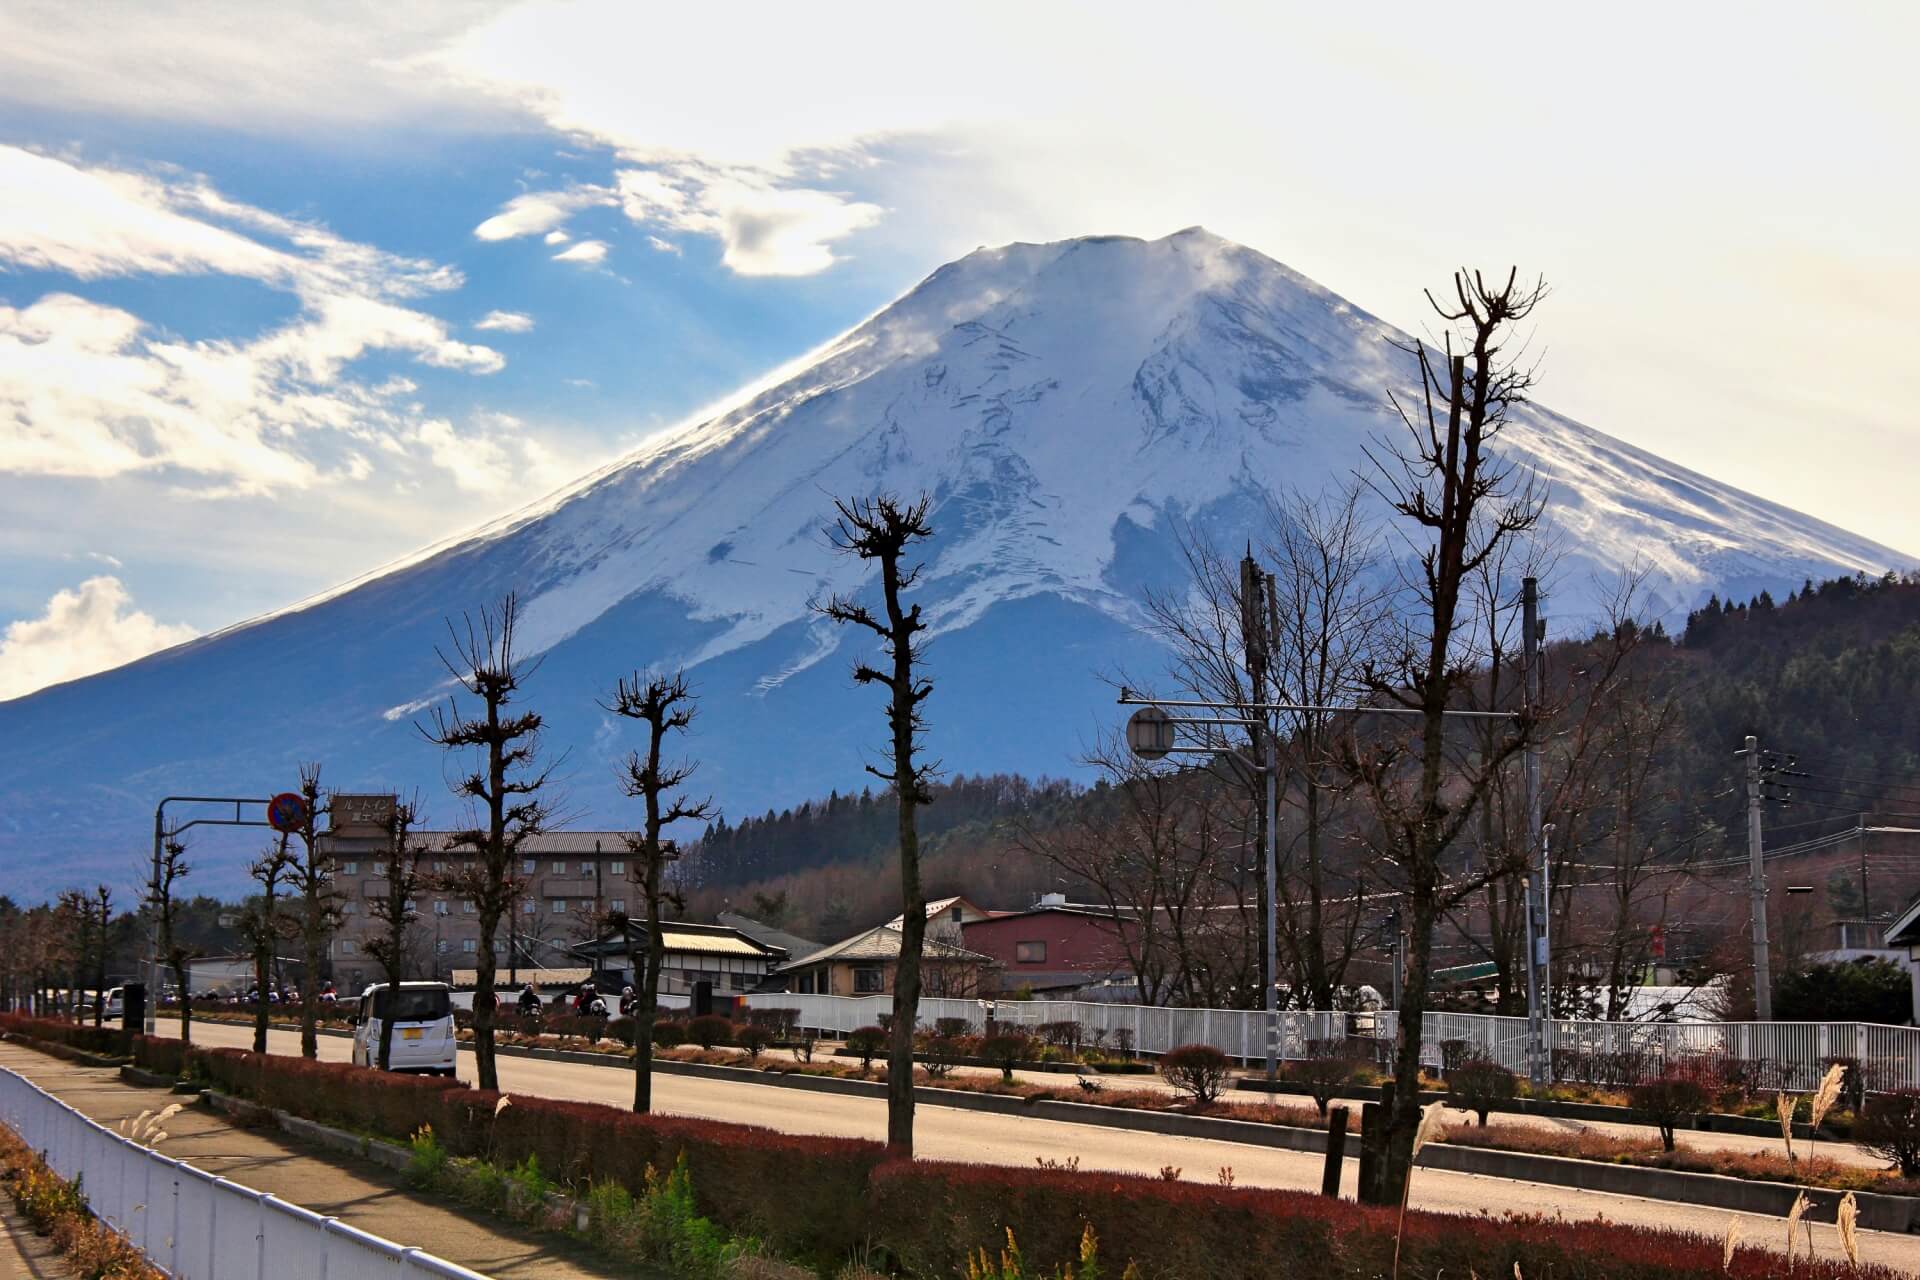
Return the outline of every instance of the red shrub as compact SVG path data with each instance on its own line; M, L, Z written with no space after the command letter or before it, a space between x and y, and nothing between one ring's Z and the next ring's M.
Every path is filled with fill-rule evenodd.
M845 1047L860 1058L863 1070L870 1068L874 1058L887 1051L889 1036L885 1029L874 1024L857 1028L846 1036Z
M1189 1095L1199 1104L1211 1103L1217 1099L1229 1076L1229 1061L1226 1054L1213 1045L1190 1044L1172 1048L1162 1055L1159 1061L1159 1073L1178 1090Z
M704 1049L711 1049L717 1045L731 1044L734 1029L730 1020L722 1016L709 1014L693 1018L687 1024L687 1037Z
M1118 1270L1133 1261L1144 1275L1199 1280L1266 1280L1285 1275L1311 1276L1316 1280L1374 1280L1390 1271L1395 1229L1395 1211L1294 1192L1247 1190L1123 1175L892 1161L873 1172L869 1202L869 1235L914 1274L963 1274L967 1249L998 1246L1011 1228L1025 1256L1045 1266L1074 1257L1085 1225L1095 1228L1102 1257ZM1524 1275L1570 1280L1659 1280L1720 1276L1720 1243L1700 1237L1600 1223L1571 1224L1543 1219L1465 1219L1416 1211L1408 1215L1402 1273L1413 1276L1512 1275L1516 1262ZM1776 1275L1779 1256L1751 1248L1737 1254L1730 1274L1740 1280ZM1879 1271L1878 1280L1892 1280L1894 1273L1879 1267L1850 1271L1842 1261L1824 1261L1795 1273L1832 1280Z

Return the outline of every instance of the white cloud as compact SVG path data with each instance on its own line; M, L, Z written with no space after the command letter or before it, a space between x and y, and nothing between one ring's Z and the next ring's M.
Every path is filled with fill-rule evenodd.
M525 313L500 310L493 310L472 326L477 330L516 333L524 333L533 329L535 323L532 317Z
M488 375L505 365L497 350L453 339L443 321L400 301L459 286L460 275L445 267L343 239L328 229L227 200L202 179L93 168L11 147L0 147L0 183L10 194L0 209L0 263L65 273L83 280L122 275L218 274L255 280L296 296L301 310L293 320L249 339L189 340L155 330L129 311L56 290L18 307L0 303L0 473L101 478L164 469L200 496L229 496L308 486L345 466L341 452L350 445L404 439L421 412L398 399L416 389L406 378L368 387L347 376L348 367L371 352L401 352L428 366Z
M605 242L597 240L583 240L552 256L555 261L574 263L586 265L596 264L604 260L609 249Z
M536 439L524 433L524 424L507 414L488 414L475 421L464 433L442 418L419 423L414 438L430 453L436 463L450 473L459 488L472 493L537 495L572 478L570 472Z
M649 235L647 239L648 244L657 251L678 256L682 253L680 246L657 236Z
M617 203L614 193L608 188L585 185L577 185L562 191L527 192L513 198L500 211L475 227L474 235L484 241L496 241L550 232L558 228L580 209L595 206L610 206Z
M43 616L12 622L0 639L0 700L15 698L44 687L115 667L194 637L198 632L191 626L161 623L146 613L132 608L131 596L118 578L103 575L85 580L77 588L60 590L50 598Z
M543 238L546 245L558 245L567 243L571 237L565 231L556 229L547 233Z

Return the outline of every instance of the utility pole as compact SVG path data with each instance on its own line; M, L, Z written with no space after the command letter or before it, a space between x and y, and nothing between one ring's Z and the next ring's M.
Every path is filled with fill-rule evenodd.
M1747 735L1742 755L1746 758L1746 773L1749 882L1756 1018L1764 1022L1772 1020L1771 986L1766 894L1762 836L1762 762L1756 735Z
M1252 705L1264 709L1245 711L1264 785L1262 815L1263 859L1261 905L1264 945L1261 972L1265 1015L1265 1074L1269 1083L1278 1079L1279 1029L1277 994L1277 851L1278 737L1265 709L1268 659L1269 602L1274 582L1252 557L1250 548L1241 565L1241 596L1243 655L1251 686Z
M1530 1083L1539 1087L1548 1084L1548 1061L1550 978L1547 919L1550 900L1547 877L1548 856L1543 837L1538 734L1532 734L1523 757L1526 822L1526 856L1529 870L1525 883L1525 930L1528 1018L1527 1046ZM1538 579L1528 575L1522 583L1523 677L1524 707L1529 718L1537 714L1541 703L1540 644L1544 628L1538 616Z

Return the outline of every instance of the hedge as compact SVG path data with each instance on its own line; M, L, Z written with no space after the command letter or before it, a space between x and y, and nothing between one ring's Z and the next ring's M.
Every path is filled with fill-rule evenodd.
M84 1052L106 1056L115 1056L121 1052L121 1031L118 1024L96 1028L90 1023L82 1024L59 1019L41 1018L19 1013L2 1013L0 1017L0 1030L63 1045Z
M1025 1257L1047 1264L1074 1257L1087 1224L1097 1233L1102 1258L1122 1267L1131 1260L1149 1280L1270 1280L1277 1276L1310 1276L1317 1280L1377 1280L1391 1271L1396 1211L1298 1192L1233 1188L1128 1175L896 1161L875 1170L866 1207L868 1230L910 1273L926 1276L965 1274L967 1250L1004 1240L1011 1229ZM1414 1211L1408 1215L1402 1273L1410 1277L1515 1275L1570 1280L1668 1280L1725 1275L1744 1280L1785 1275L1785 1258L1760 1248L1741 1248L1728 1272L1721 1269L1721 1243L1695 1235L1599 1222L1572 1223L1539 1217L1468 1218ZM1797 1262L1791 1274L1811 1280L1891 1280L1897 1273L1877 1265L1851 1269L1843 1261Z

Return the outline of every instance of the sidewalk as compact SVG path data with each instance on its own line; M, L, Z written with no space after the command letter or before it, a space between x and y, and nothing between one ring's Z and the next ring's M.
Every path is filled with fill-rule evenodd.
M0 1192L0 1280L71 1280L71 1272L49 1240L35 1234L29 1222L19 1214L8 1197Z
M421 1248L486 1275L511 1280L522 1277L567 1280L634 1275L633 1270L600 1261L561 1236L523 1231L511 1224L470 1216L409 1192L395 1175L366 1161L337 1157L295 1145L277 1133L239 1128L202 1105L191 1105L166 1122L169 1137L158 1149L164 1154L403 1245ZM110 1129L123 1119L188 1098L121 1083L115 1071L79 1066L12 1044L0 1043L0 1066L10 1069ZM5 1275L6 1245L0 1240L0 1275Z

